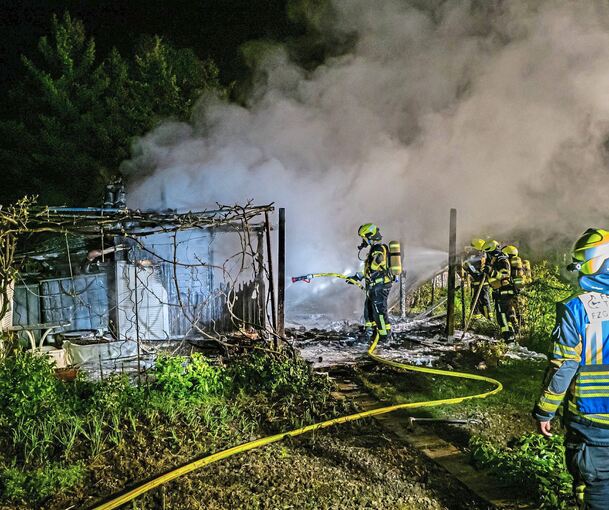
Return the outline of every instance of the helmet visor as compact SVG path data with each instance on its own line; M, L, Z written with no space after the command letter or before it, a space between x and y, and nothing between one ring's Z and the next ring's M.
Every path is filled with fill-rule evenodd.
M579 264L579 272L584 275L592 275L598 273L601 269L603 265L607 258L602 256L592 258L585 262Z

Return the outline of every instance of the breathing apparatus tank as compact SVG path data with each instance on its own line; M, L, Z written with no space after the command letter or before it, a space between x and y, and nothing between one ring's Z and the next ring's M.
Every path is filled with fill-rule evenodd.
M401 247L399 241L389 241L389 253L390 257L389 259L390 265L390 269L391 273L395 276L401 275L402 271L402 266Z

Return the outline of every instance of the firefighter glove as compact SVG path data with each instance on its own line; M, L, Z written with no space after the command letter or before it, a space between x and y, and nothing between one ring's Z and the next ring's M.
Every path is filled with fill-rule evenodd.
M353 275L349 276L348 276L346 280L347 284L353 284L355 280L356 281L361 281L363 278L363 274L359 272L358 272Z

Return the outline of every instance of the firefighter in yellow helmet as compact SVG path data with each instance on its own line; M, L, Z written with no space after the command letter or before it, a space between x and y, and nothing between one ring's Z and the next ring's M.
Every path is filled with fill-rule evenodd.
M466 259L463 264L463 269L470 276L472 287L472 306L475 297L480 289L478 300L473 311L474 315L483 316L488 319L490 319L491 304L489 287L487 279L484 278L483 270L486 262L486 255L483 249L485 242L483 239L476 238L471 241L471 246L476 252Z
M381 339L388 337L391 331L391 326L388 315L388 299L392 284L395 278L390 269L389 247L382 242L382 237L378 225L367 223L359 227L358 234L362 239L362 243L357 247L361 250L370 248L364 262L364 272L356 274L349 278L356 280L365 280L366 296L364 309L365 333L367 339L371 339L377 330Z
M565 446L566 465L574 480L574 491L580 507L592 510L605 510L609 508L609 395L609 290L609 231L594 228L586 231L576 242L572 251L573 262L568 269L578 272L578 283L581 290L556 305L556 322L552 334L553 348L542 394L533 412L541 434L551 436L551 420L555 418L558 409L565 400L563 421L566 429Z
M492 291L493 300L495 304L495 316L501 331L501 337L505 340L511 340L514 336L514 326L515 318L511 316L515 314L514 307L515 294L511 280L511 270L508 257L500 250L499 243L493 239L485 242L483 249L487 256L487 261L483 271L487 277Z
M502 248L502 252L507 256L510 264L511 274L511 285L513 292L513 298L508 299L508 306L514 310L509 309L508 317L513 323L515 333L518 334L520 330L522 317L521 319L519 295L526 282L525 281L524 263L520 257L517 247L512 245L507 245Z

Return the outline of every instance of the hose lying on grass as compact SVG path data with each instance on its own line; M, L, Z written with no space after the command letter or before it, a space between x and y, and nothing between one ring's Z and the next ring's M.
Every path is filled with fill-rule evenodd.
M482 393L451 398L392 405L336 418L303 427L254 440L207 456L186 464L149 480L110 498L91 510L109 510L114 509L161 485L200 468L229 457L280 441L287 437L293 437L340 424L388 413L402 409L410 409L432 407L443 405L454 405L468 400L485 398L498 393L502 391L503 387L499 381L481 375L415 366L384 359L374 353L380 339L378 332L368 350L368 355L377 362L397 369L479 381L491 384L494 388ZM334 273L320 273L319 276L338 276ZM347 279L344 275L338 277Z

